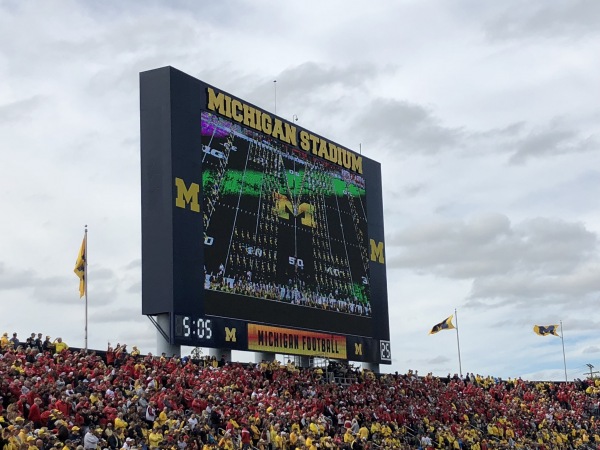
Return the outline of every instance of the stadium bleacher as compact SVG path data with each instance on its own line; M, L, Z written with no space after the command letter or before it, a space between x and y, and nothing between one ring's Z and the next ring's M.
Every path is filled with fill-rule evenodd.
M67 347L61 351L36 345L35 336L15 347L6 334L0 342L0 450L118 450L145 449L194 450L216 448L300 449L335 448L358 449L424 449L428 448L485 450L490 449L600 449L599 402L600 381L596 380L579 380L567 383L525 381L520 379L499 380L493 377L476 375L436 377L414 373L377 375L343 363L329 362L327 367L301 368L275 361L252 364L228 362L224 365L212 360L145 355L120 345L103 351L87 351Z

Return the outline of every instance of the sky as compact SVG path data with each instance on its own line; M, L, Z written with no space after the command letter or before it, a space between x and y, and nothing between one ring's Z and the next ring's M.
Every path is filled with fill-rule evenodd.
M88 330L89 348L106 349L107 342L135 344L144 352L156 352L156 330L141 312L141 250L139 72L169 65L291 121L382 164L386 265L393 363L379 367L381 372L468 373L535 380L565 380L584 377L591 364L600 370L600 101L600 27L600 2L593 0L546 0L487 2L472 0L429 0L360 2L353 0L281 2L271 0L181 1L0 1L0 331L15 332L23 339L33 332L62 338L71 346L84 346L85 303L80 299L74 265L87 224L89 269ZM457 311L458 329L428 335L431 327ZM562 337L535 335L532 326L562 323ZM233 359L253 361L251 354L234 352Z

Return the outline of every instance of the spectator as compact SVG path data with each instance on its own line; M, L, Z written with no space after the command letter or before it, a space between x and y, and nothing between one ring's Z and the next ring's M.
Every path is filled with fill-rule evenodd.
M9 341L12 343L12 347L16 349L20 344L19 340L17 336L17 332L14 332L12 336Z
M54 344L55 352L59 354L68 349L70 347L61 339L63 338L59 337L55 339Z

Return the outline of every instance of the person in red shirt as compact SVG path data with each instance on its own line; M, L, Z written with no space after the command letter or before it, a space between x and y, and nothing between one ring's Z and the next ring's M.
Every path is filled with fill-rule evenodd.
M242 450L246 450L250 448L252 442L251 435L251 434L248 429L244 426L241 432L241 436Z
M28 419L33 422L35 428L41 428L41 408L42 400L39 398L35 398L35 399L29 410Z
M71 405L67 402L67 398L63 395L58 401L57 399L55 406L65 417L70 415L71 411Z

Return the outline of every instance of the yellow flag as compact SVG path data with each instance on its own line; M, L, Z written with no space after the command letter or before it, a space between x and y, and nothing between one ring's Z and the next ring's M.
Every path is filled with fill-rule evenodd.
M433 326L429 334L434 334L442 330L455 329L455 327L452 323L453 315L452 315L448 317L448 318L441 322Z
M84 236L74 269L74 273L79 277L80 282L79 286L80 298L85 295L86 281L86 237Z
M545 336L549 335L560 336L558 333L558 329L559 325L556 324L552 325L544 326L534 325L533 330L535 333L541 336Z

